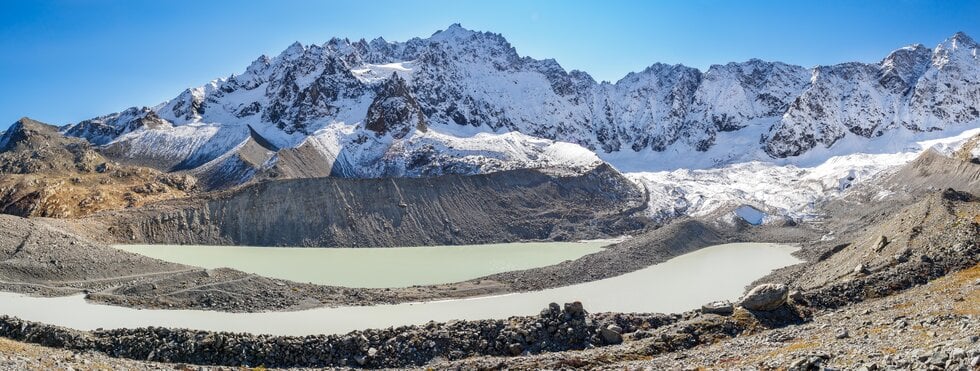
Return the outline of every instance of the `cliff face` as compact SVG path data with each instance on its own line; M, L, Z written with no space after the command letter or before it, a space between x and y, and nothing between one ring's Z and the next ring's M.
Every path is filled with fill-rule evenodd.
M536 170L516 170L484 175L391 179L352 179L330 178L298 179L263 182L213 196L158 204L139 209L95 215L87 221L103 224L117 242L133 243L227 244L269 246L389 246L487 243L535 239L569 240L617 235L644 228L649 221L641 215L646 196L610 167L603 165L583 175L569 176L552 175Z

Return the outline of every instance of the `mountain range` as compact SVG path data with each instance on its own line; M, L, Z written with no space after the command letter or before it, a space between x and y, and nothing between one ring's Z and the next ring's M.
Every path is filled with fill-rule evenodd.
M256 179L331 176L364 178L486 173L517 168L542 168L582 173L605 160L639 170L715 167L750 161L793 163L816 153L850 153L854 144L869 143L876 138L975 127L980 114L980 63L977 43L964 33L956 33L933 48L917 45L899 48L875 63L853 62L809 68L755 59L701 69L657 63L614 82L598 82L584 71L567 71L554 60L523 57L499 34L468 30L456 24L429 37L400 42L332 39L321 45L292 44L276 57L261 56L242 72L189 89L155 107L137 107L64 126L63 134L86 139L114 161L194 174L209 188L224 188Z

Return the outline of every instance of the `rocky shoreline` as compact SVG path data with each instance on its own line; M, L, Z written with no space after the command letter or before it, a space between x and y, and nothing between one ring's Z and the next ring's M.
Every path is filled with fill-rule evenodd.
M512 317L506 320L461 321L352 332L344 335L325 335L298 337L259 335L160 328L123 329L85 332L0 316L0 336L15 340L77 351L96 351L115 357L170 363L188 363L204 365L286 367L321 367L338 366L378 368L420 366L435 360L454 360L478 356L515 356L591 348L622 342L622 333L635 331L639 328L657 328L677 321L679 317L656 314L588 314L579 302L560 305L553 303L536 317Z

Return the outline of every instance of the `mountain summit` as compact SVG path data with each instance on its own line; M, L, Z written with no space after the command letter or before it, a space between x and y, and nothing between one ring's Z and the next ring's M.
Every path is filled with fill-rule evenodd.
M698 154L699 167L751 160L792 159L818 148L830 148L847 136L859 141L901 131L926 132L972 123L980 117L980 68L975 41L960 32L931 49L918 45L897 49L877 63L847 63L811 68L760 60L714 65L705 71L680 65L653 64L614 83L597 82L584 71L567 71L552 59L540 60L520 56L502 35L469 30L455 24L428 37L399 42L332 39L321 45L293 44L276 57L259 56L244 72L184 91L175 98L151 108L134 108L64 127L65 134L81 137L129 160L166 169L215 169L203 166L240 147L256 133L279 149L309 148L307 159L351 177L412 176L493 171L513 167L589 167L596 159L589 150L604 156L650 158L662 169L671 159ZM274 153L265 163L247 165L253 174L273 166L281 159Z

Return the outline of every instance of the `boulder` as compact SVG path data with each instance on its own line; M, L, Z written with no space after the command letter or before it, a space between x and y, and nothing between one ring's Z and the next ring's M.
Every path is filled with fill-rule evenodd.
M856 275L862 275L868 273L867 269L863 264L859 264L853 269L853 273Z
M712 302L702 305L701 309L703 313L709 314L730 315L734 313L734 307L732 303L726 300L727 301L718 301Z
M744 308L749 310L764 311L768 311L776 309L780 307L786 303L789 289L785 284L774 284L770 283L757 286L747 293L742 299L740 305Z
M877 253L878 252L882 251L885 246L889 244L889 242L890 242L886 236L882 235L875 241L874 245L874 249Z
M583 306L581 302L576 301L571 303L565 303L564 308L565 312L573 316L580 316L586 314Z
M794 290L789 293L789 298L793 303L797 304L806 305L807 303L804 294L799 290Z
M618 344L622 343L623 339L622 334L622 330L619 326L615 325L610 325L605 327L600 330L600 334L605 344Z

